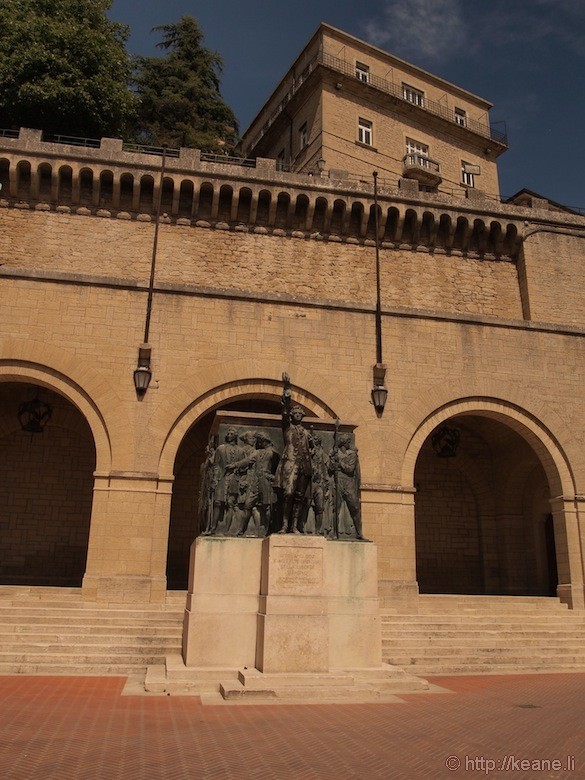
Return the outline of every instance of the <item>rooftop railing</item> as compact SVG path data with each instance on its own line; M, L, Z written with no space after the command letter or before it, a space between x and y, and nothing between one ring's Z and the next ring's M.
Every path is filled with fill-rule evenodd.
M320 65L348 77L353 78L391 96L441 118L453 124L467 129L488 139L507 145L507 135L505 131L462 115L442 104L431 100L417 92L414 97L412 91L404 89L403 85L393 82L370 73L364 78L363 74L357 75L355 64L321 51L319 51L292 83L290 89L264 123L252 146L257 144L287 104L311 73Z

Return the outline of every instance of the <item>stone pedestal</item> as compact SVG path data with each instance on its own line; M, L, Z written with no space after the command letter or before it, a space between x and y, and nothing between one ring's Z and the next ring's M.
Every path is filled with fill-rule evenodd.
M261 591L258 618L258 636L256 652L256 668L263 673L313 673L329 671L329 641L327 605L325 594L326 562L325 550L327 543L323 537L287 534L275 534L263 540Z
M189 586L184 622L183 641L183 659L187 667L217 667L232 668L253 667L255 663L257 624L259 601L262 546L263 540L254 538L198 537L191 547Z

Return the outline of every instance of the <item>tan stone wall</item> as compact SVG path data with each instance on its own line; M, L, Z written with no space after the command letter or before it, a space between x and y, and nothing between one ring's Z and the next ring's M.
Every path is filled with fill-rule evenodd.
M161 225L157 266L157 281L253 292L257 294L297 296L308 299L372 305L375 300L375 255L373 247L175 226ZM148 281L154 227L149 223L41 212L1 209L0 214L0 261L5 267L48 272L55 271ZM522 318L522 309L515 265L509 262L446 255L439 251L431 254L399 250L384 250L381 255L382 269L382 298L384 305L410 307L440 311L491 315L509 318Z
M530 318L536 320L585 326L585 265L583 258L585 251L585 235L573 235L544 230L534 233L528 228L528 236L524 243L523 256L521 263L522 276L528 299Z

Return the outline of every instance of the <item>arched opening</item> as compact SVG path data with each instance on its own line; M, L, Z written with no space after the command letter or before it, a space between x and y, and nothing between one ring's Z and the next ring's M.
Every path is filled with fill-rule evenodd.
M220 189L219 195L218 216L218 220L224 222L229 222L231 219L231 215L233 196L233 188L228 185L222 185Z
M183 180L180 185L179 208L179 217L187 218L191 217L193 208L194 186L193 182L189 180Z
M85 207L93 205L93 171L88 168L83 168L79 174L80 200L80 204Z
M469 413L452 417L433 430L427 437L419 452L415 469L415 518L417 579L421 593L439 593L548 596L556 594L558 582L554 536L551 532L551 487L540 456L516 426L508 425L505 418Z
M100 194L99 205L102 207L111 207L113 203L113 175L111 171L102 171L100 174Z
M376 208L375 204L370 206L368 222L366 232L366 238L370 239L375 240L376 234ZM378 227L381 223L382 215L380 206L377 207L378 213Z
M256 220L256 224L260 226L267 226L269 222L269 217L271 201L271 193L267 190L261 190L258 196L258 200Z
M316 200L312 228L314 232L324 233L326 229L326 222L328 206L328 203L326 199L322 197L318 197Z
M69 166L63 166L59 169L58 176L58 201L62 203L67 202L71 202L72 196L72 188L73 184L72 179L72 168Z
M139 209L144 212L152 212L154 208L153 200L154 202L154 178L150 175L143 175L140 180Z
M170 518L167 565L167 588L172 589L186 589L188 584L188 574L190 547L194 539L200 534L199 521L199 513L201 482L201 468L204 462L206 449L215 412L219 410L249 412L268 414L280 414L280 400L276 397L254 398L244 398L225 403L202 416L189 430L184 437L177 452L174 467L174 479Z
M120 209L123 210L128 211L132 209L133 202L134 178L132 174L128 173L123 173L120 178Z
M293 218L293 230L304 231L306 228L309 200L306 195L300 194L302 195L297 196Z
M275 220L275 227L281 229L286 229L288 225L288 218L290 203L290 195L287 193L278 193Z
M29 162L25 161L20 161L17 166L17 191L18 197L25 198L30 197L31 191L31 167Z
M346 209L346 203L340 199L334 200L330 229L331 234L339 235L342 233Z
M351 237L359 237L361 233L361 228L364 211L364 205L359 202L353 202L351 209L349 227L348 232Z
M0 386L0 502L3 520L0 524L0 584L80 587L86 563L93 492L93 475L96 464L96 450L90 427L85 417L72 403L57 392L22 382L2 382ZM37 399L51 408L50 416L42 432L24 431L21 426L31 421L30 409L23 411L22 405Z
M52 193L52 168L50 164L46 163L41 163L38 168L38 191L39 199L44 200L50 200Z
M174 182L172 178L168 177L164 177L162 184L161 209L161 214L167 214L171 213L173 201L174 187Z
M388 209L387 213L387 217L383 239L385 241L395 241L398 229L399 221L399 210L393 207Z
M237 213L237 221L244 224L249 223L251 210L252 198L252 191L248 188L242 188L239 193Z
M202 184L200 188L197 218L206 220L211 218L212 209L214 192L212 184L206 182Z
M3 197L7 197L9 194L9 190L10 178L9 174L10 170L10 163L8 159L0 159L0 184L2 187L2 191Z

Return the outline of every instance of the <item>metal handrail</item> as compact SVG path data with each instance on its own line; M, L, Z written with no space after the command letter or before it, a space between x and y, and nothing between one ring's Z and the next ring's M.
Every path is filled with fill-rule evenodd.
M43 133L41 140L50 143L56 143L83 147L100 148L100 140L55 134Z
M200 157L201 161L221 164L236 165L243 167L253 168L256 167L256 160L248 158L232 157L225 155L210 154L202 152Z
M507 145L507 133L465 116L465 125L461 124L461 118L455 115L455 111L435 101L429 100L425 95L422 104L409 100L406 96L402 85L369 73L367 81L356 75L355 64L326 53L320 50L306 66L298 78L293 80L291 87L287 93L266 121L254 142L253 147L257 144L307 78L318 65L325 67L373 87L421 110L438 116L447 121L458 126L463 127L491 140Z

